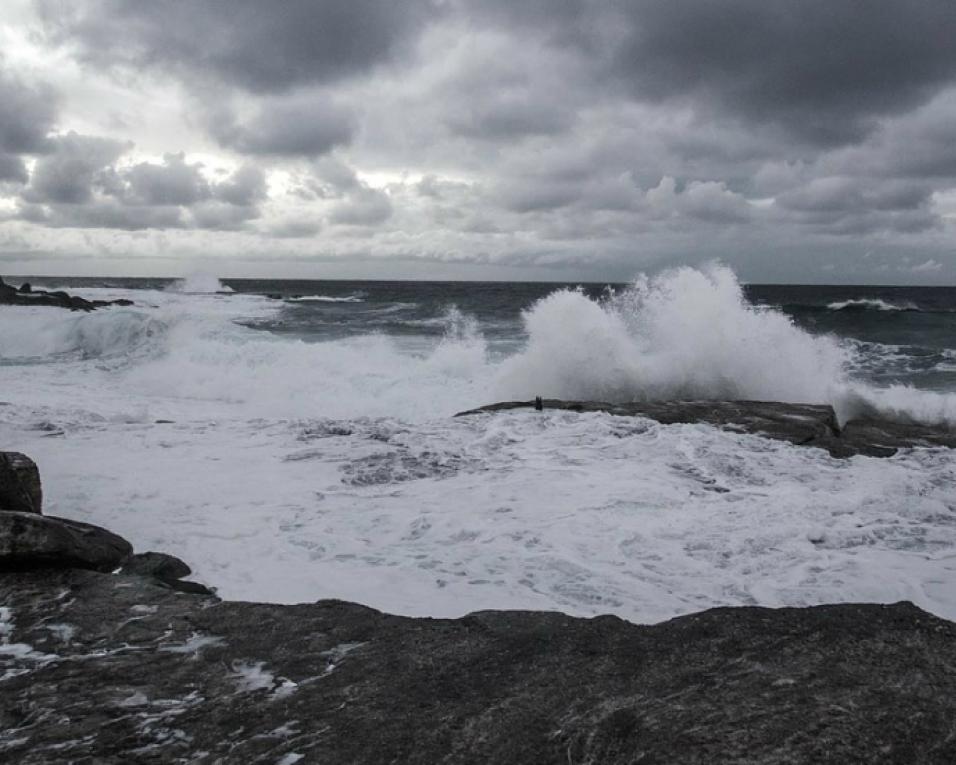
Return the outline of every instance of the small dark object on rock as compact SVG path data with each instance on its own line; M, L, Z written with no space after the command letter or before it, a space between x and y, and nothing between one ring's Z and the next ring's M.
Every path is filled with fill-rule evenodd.
M536 396L534 406L535 410L539 411L543 411L543 402L541 396Z
M26 455L16 452L0 452L0 510L36 513L42 513L42 489L37 465Z
M26 293L28 294L32 292L32 289L30 283L26 282L19 287L18 292L22 293Z

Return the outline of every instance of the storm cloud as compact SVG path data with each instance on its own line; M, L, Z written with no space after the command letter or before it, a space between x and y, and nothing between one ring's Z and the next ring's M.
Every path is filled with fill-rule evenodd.
M200 232L234 232L222 243L222 257L269 253L264 269L297 259L366 257L473 265L469 274L506 276L509 268L539 270L541 277L627 278L639 270L718 257L741 269L743 278L788 280L916 278L927 281L956 280L956 48L956 6L949 0L899 0L893 3L768 0L526 0L315 1L189 0L13 0L24 28L0 66L0 121L0 217L11 238L70 250L115 232L140 232L123 242L134 251L161 234L164 247L190 252L211 247Z

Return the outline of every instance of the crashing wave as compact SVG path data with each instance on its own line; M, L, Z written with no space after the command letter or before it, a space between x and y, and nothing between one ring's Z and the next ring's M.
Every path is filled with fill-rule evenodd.
M217 278L209 274L194 274L182 279L177 280L166 287L166 291L175 293L194 294L206 294L229 293L234 292L231 288L225 285Z

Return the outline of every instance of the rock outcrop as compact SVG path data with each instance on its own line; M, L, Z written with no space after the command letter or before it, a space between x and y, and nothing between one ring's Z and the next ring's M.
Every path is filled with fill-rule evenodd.
M19 289L6 284L0 279L0 305L36 306L37 305L58 307L74 310L91 311L101 307L113 305L126 306L133 305L133 301L121 299L111 301L99 300L88 300L60 291L47 291L33 289L29 283L24 283Z
M688 423L703 423L739 432L754 434L799 445L826 449L832 456L844 458L859 455L885 457L894 455L899 449L922 446L943 446L956 449L956 432L940 427L892 422L871 417L852 420L839 427L835 413L829 405L796 404L754 401L658 401L623 403L586 402L546 399L542 401L518 401L498 403L456 414L463 416L527 408L557 409L581 412L604 412L621 416L643 416L665 424Z
M40 513L42 506L42 489L38 468L31 458L17 452L0 452L0 510Z
M176 593L143 578L83 571L51 570L0 575L0 759L21 763L73 762L372 763L809 763L813 762L942 763L956 762L956 626L905 603L889 606L849 604L792 609L722 608L643 627L607 616L587 620L546 612L480 612L455 620L404 618L336 600L293 606L230 602Z

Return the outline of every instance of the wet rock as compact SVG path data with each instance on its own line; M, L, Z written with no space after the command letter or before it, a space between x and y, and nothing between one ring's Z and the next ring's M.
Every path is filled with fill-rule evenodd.
M122 567L121 573L144 576L152 576L162 580L177 580L188 576L191 572L190 567L180 559L168 554L150 551L131 556Z
M23 512L0 512L0 571L46 568L78 568L112 572L132 554L132 547L125 539L100 527L66 519Z
M338 600L291 606L218 601L163 589L147 578L61 570L0 575L0 685L0 757L17 763L92 762L568 763L798 763L809 762L946 763L956 761L952 722L956 714L956 626L905 603L890 606L850 604L792 609L721 608L645 627L607 616L587 620L545 612L483 612L452 620L397 617Z
M665 424L688 423L703 423L734 431L759 435L800 445L826 449L832 456L844 458L859 455L882 457L893 456L899 449L924 446L944 446L956 449L956 433L941 426L898 423L874 418L851 420L840 429L833 409L828 405L795 404L755 401L660 401L624 403L583 402L546 399L541 402L541 409L558 409L582 412L605 412L621 416L643 416ZM456 414L460 416L536 407L537 401L533 400L498 403Z
M63 291L54 291L50 292L33 288L29 283L25 283L18 289L6 284L0 278L0 305L34 306L39 305L65 308L71 310L92 311L99 307L114 305L126 306L133 305L132 301L124 299L111 301L99 300L89 301L77 296L72 296Z
M0 452L0 510L36 513L42 513L42 489L37 465L26 455L16 452Z

